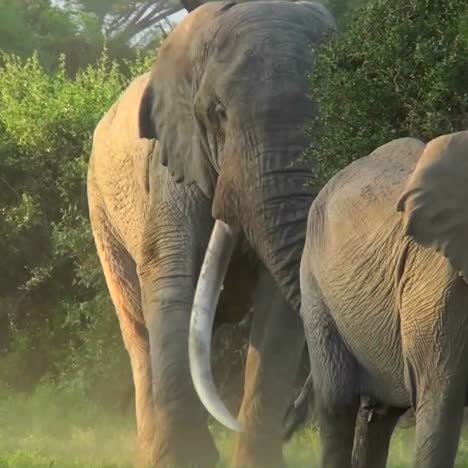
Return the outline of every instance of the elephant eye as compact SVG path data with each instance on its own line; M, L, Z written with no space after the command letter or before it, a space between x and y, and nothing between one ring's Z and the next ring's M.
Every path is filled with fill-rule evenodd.
M225 109L223 105L219 102L215 103L214 103L209 107L208 112L208 117L212 124L216 127L220 127L224 122L227 118L226 110Z
M215 112L220 122L222 122L227 119L227 116L225 108L219 102L215 107Z

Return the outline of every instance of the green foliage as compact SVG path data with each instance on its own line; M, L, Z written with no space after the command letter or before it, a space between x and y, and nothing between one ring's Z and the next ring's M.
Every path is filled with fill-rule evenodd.
M29 390L44 376L106 397L106 401L116 401L111 392L126 392L131 382L128 363L114 311L109 299L89 227L86 196L86 174L93 130L97 123L127 85L131 77L149 69L149 58L141 57L125 64L125 72L105 55L94 65L82 69L71 79L67 73L64 57L55 72L49 74L36 55L26 59L4 54L0 74L0 252L3 266L0 284L0 320L9 332L0 334L0 362L1 386L17 390Z
M319 160L319 177L322 182L335 172L355 159L366 155L381 144L402 136L412 136L428 140L442 134L468 128L468 90L467 86L468 66L468 3L464 0L374 0L356 11L346 31L320 52L317 65L311 77L311 91L321 106L321 123L315 122L310 130L319 134L319 148L309 150L309 157Z
M42 64L50 71L57 67L59 57L63 52L67 57L67 73L74 74L79 69L98 60L106 41L101 24L96 16L88 12L75 12L70 9L66 10L52 5L51 0L0 0L0 50L5 53L13 53L23 58L30 57L36 50ZM107 42L108 55L113 59L120 59L135 57L135 52L125 42L116 38Z
M345 29L349 20L349 18L354 10L366 4L372 0L329 0L324 2L333 14L335 18L340 29L341 30Z

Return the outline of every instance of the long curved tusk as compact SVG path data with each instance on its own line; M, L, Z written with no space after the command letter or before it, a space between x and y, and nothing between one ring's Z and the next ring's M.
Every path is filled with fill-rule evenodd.
M189 344L189 357L191 376L197 393L202 403L212 416L225 426L237 432L242 432L240 424L230 413L221 400L215 387L211 369L211 362L210 357L212 329L216 310L221 290L227 270L236 242L238 231L221 221L217 220L214 226L202 266L195 293L190 323Z

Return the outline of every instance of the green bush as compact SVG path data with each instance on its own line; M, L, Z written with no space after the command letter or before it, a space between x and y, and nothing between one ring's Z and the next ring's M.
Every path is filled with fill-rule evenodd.
M128 360L122 345L118 324L110 302L97 257L88 221L86 194L87 161L90 153L92 134L97 123L133 77L148 69L150 60L143 57L125 65L125 71L103 55L98 63L81 70L71 79L66 72L66 62L63 57L60 65L52 74L47 71L36 56L26 59L4 54L1 58L0 80L0 256L3 265L0 284L0 320L3 330L0 334L0 385L15 390L30 390L40 379L52 378L62 383L82 386L84 391L96 392L105 388L122 388L115 382L130 381Z
M324 2L334 16L340 29L341 30L345 30L347 26L350 17L355 9L373 0L327 0Z
M311 131L319 135L317 147L309 149L308 156L319 161L317 174L321 184L335 172L357 158L364 156L380 145L398 137L413 136L427 141L438 135L468 128L468 3L464 0L373 0L355 12L345 32L338 36L319 53L316 67L311 77L311 93L320 104L321 120L311 124Z
M128 46L123 38L107 38L103 31L102 26L96 15L74 8L66 8L65 2L57 2L53 0L0 0L0 50L5 53L16 54L24 58L29 57L36 51L43 65L50 71L56 67L61 53L65 53L67 57L66 67L69 74L74 74L81 68L96 61L99 57L104 43L107 42L109 56L117 60L136 56L136 50Z

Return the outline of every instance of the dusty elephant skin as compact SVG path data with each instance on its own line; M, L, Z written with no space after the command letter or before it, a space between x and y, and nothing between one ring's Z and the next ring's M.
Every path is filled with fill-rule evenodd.
M312 381L322 445L322 467L350 467L357 411L360 401L367 401L367 408L358 415L359 431L354 449L360 452L352 466L379 468L386 465L389 441L399 416L410 406L414 409L416 421L415 466L419 468L448 468L454 465L467 391L468 297L468 131L438 137L426 145L417 139L405 138L387 144L341 171L326 185L314 201L309 214L306 241L300 272L302 301L301 310L310 356Z
M304 343L303 329L299 317L299 264L304 242L307 213L312 200L311 169L299 160L309 142L303 124L315 115L315 107L307 96L307 74L313 61L313 45L318 45L334 22L324 7L306 2L260 1L242 4L213 2L196 9L174 29L161 47L153 71L136 79L106 114L95 130L88 177L88 191L91 223L99 255L131 362L134 380L140 461L154 467L213 467L219 457L207 427L207 417L194 390L189 369L188 340L191 309L198 277L216 218L239 231L221 296L217 321L239 320L252 304L255 308L245 375L244 395L239 417L245 431L237 440L234 464L238 466L281 467L280 422L290 395Z

